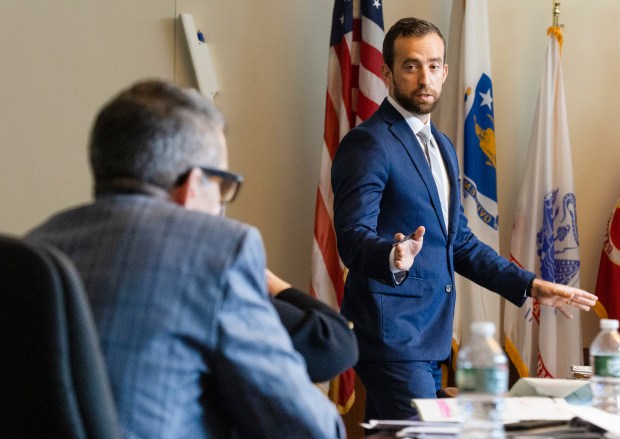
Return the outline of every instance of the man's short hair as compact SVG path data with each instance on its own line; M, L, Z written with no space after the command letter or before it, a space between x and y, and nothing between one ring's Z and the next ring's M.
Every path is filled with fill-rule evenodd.
M169 191L180 174L195 166L216 166L220 163L222 150L221 139L224 127L224 117L211 101L194 90L183 88L165 80L149 80L136 83L116 96L103 107L96 118L91 132L89 149L90 161L95 181L95 190L120 180L155 186Z
M421 37L430 34L437 34L443 42L444 48L443 62L445 63L446 53L446 43L444 38L440 31L435 25L428 21L412 17L407 18L403 18L396 22L388 31L385 36L383 43L383 56L384 62L390 70L393 70L394 56L394 44L396 39L401 36L406 37L412 36L417 37Z

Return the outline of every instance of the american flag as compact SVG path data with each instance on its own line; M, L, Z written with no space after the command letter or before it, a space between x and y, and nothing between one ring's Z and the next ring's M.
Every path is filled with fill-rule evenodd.
M338 309L342 301L345 269L338 256L335 232L333 226L333 197L330 173L332 161L341 140L348 131L372 115L386 95L386 88L381 78L383 32L383 12L380 0L335 0L333 12L329 55L324 134L320 175L316 201L314 236L312 254L312 277L311 294ZM332 381L329 392L331 398L337 405L341 413L347 413L354 400L354 372L350 369Z

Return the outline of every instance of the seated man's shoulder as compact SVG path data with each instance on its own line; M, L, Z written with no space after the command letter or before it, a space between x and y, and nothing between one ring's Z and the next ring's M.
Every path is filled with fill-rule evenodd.
M200 212L183 209L178 209L174 215L174 218L168 218L167 223L173 228L170 232L177 236L177 239L194 242L208 242L211 248L216 247L221 251L231 254L245 244L253 247L262 248L263 244L261 235L257 228L237 220L221 216L216 216L210 215Z
M217 234L218 236L227 235L237 238L251 235L258 234L258 230L255 227L237 220L222 216L214 216L200 212L184 210L183 214L187 218L187 222L192 224L197 228L203 229L208 232Z

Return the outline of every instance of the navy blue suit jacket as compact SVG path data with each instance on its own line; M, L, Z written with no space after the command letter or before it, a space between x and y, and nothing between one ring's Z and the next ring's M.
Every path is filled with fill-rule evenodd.
M354 323L360 349L360 361L445 360L450 354L455 300L454 271L491 290L497 292L518 306L523 305L525 289L533 274L525 271L501 257L490 247L479 241L469 228L461 205L458 160L451 141L432 124L432 132L446 165L450 185L449 228L445 228L439 197L429 166L415 135L403 117L386 99L375 114L344 137L333 160L332 171L332 184L334 195L334 221L340 257L349 270L341 312ZM422 225L426 228L422 249L403 283L396 285L389 267L389 257L395 232L410 233Z

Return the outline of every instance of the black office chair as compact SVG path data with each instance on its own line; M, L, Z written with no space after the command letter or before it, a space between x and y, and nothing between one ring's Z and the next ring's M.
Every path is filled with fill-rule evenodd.
M104 439L121 437L109 383L91 311L80 279L72 263L60 252L48 246L30 243L0 235L0 438L89 438Z

